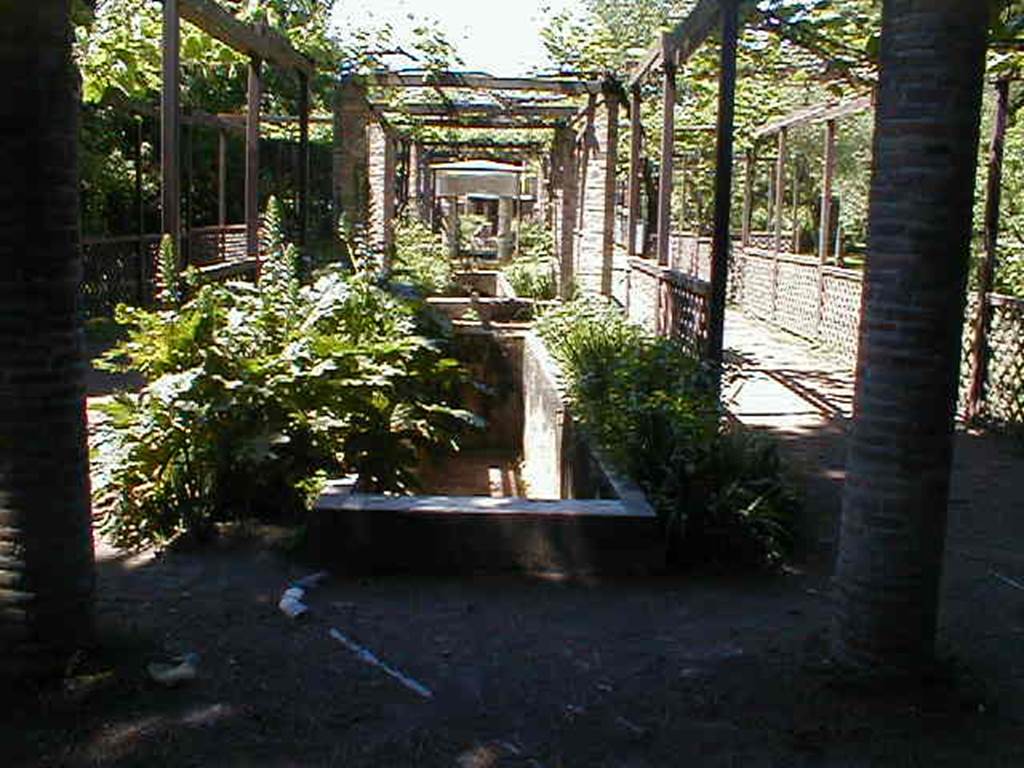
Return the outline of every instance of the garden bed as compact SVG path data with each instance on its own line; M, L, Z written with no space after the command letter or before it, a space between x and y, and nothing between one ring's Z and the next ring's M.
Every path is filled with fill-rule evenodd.
M310 545L316 558L358 570L445 570L508 569L572 573L615 572L650 572L664 565L664 539L656 515L638 486L612 470L574 425L556 365L539 338L526 327L462 322L455 324L455 355L485 384L490 395L473 399L469 406L488 420L488 428L464 439L465 460L479 454L519 456L518 495L502 498L446 494L445 479L457 477L458 472L420 472L435 478L430 495L416 496L352 493L350 488L331 487L318 498L311 520ZM460 455L430 459L458 465Z

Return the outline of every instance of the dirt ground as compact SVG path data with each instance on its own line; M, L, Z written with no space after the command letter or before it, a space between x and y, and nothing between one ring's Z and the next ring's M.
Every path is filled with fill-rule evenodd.
M9 695L0 732L0 766L234 765L441 766L756 766L1007 766L1024 764L1023 726L989 707L984 690L969 679L943 680L922 688L875 691L844 682L825 662L829 606L822 577L797 573L743 579L697 576L584 584L519 576L449 579L431 578L331 579L309 594L310 615L291 621L275 605L289 581L310 571L263 535L225 541L196 550L133 558L101 551L97 591L101 649L83 656L63 685ZM153 658L191 651L201 654L198 679L169 690L147 680L144 666ZM333 627L433 692L426 699L362 660L327 633Z

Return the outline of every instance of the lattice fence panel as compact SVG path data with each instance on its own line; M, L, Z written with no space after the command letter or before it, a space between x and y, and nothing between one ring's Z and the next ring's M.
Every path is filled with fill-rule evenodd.
M710 284L704 281L695 279L679 274L667 274L662 277L661 286L662 306L665 313L661 330L671 337L679 340L684 347L693 354L702 358L707 351L707 343L709 312Z
M746 270L746 261L743 248L738 241L733 241L730 254L727 284L727 302L735 304L742 304L745 290Z
M988 379L985 394L985 412L992 419L1003 422L1024 423L1024 301L1000 296L991 296L992 308L992 319L989 346Z
M967 410L970 384L973 373L972 349L973 337L973 325L976 319L975 314L977 310L977 300L978 296L976 292L968 292L962 335L960 370L959 375L958 400L957 412L964 415Z
M744 284L743 307L756 316L770 321L774 319L774 261L770 258L753 253L748 250L745 257L744 272Z
M139 239L135 237L126 237L86 240L82 242L83 274L80 295L84 313L89 317L110 316L118 303L137 304L145 303L150 295L150 289L142 283L143 265L147 275L154 275L159 238L154 236L144 236L142 240L142 254L147 263L139 263Z
M852 367L856 363L862 291L862 278L860 273L835 270L827 268L823 271L822 321L819 330L819 342L841 353Z
M778 289L776 295L775 322L785 330L813 339L817 336L819 294L818 287L818 265L786 258L778 262Z
M627 315L630 320L653 333L657 331L659 294L658 281L658 274L659 268L655 265L634 257L630 260L629 285L629 290L627 306Z

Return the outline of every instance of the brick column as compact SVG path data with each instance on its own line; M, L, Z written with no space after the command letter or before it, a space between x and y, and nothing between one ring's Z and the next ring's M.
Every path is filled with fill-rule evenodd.
M354 224L364 226L368 225L368 202L369 198L367 128L370 115L365 88L355 81L348 80L339 85L335 94L333 121L333 177L332 184L334 212L336 219L343 214Z
M70 57L68 3L7 3L0 31L0 68L6 79L0 107L0 335L0 686L8 686L8 676L62 673L72 652L91 643L94 577L85 404L85 363L79 290L82 277L82 257L79 245L78 119L79 109L78 77Z
M511 257L513 244L511 224L512 222L514 200L509 197L500 197L498 201L498 221L497 244L497 255L499 259L507 259Z
M574 233L578 195L576 159L575 150L575 132L569 127L558 127L555 131L551 178L554 202L555 218L556 253L560 263L559 276L559 295L563 298L567 298L573 289L574 279Z
M369 222L369 235L371 244L383 252L387 262L393 246L396 182L396 142L389 129L375 121L370 123L367 131L368 153L368 177L370 193Z
M576 268L577 285L581 290L611 295L614 246L615 175L617 155L619 97L607 88L601 97L587 113L587 121L583 136L582 150L585 154L584 163L582 199L580 217L581 239Z
M426 219L425 204L423 190L424 181L423 152L420 143L412 141L409 145L407 172L407 183L408 207L411 214L421 221Z
M971 224L989 4L946 0L885 0L883 7L879 87L875 113L874 166L870 190L869 257L865 274L854 418L849 438L836 575L834 652L840 661L884 674L916 670L932 659L944 543Z

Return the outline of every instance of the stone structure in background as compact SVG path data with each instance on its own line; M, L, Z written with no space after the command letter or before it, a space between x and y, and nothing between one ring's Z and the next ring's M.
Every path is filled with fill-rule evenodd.
M333 207L336 217L344 213L348 220L354 224L365 226L369 225L369 195L368 126L372 115L366 97L366 88L354 80L346 80L336 90L333 119Z
M370 120L367 129L369 205L368 218L368 233L371 245L384 254L386 261L393 250L394 240L394 221L396 210L397 187L396 180L397 158L396 154L397 144L396 139L390 127L380 119Z
M599 96L592 96L587 107L576 121L576 157L574 165L577 172L578 185L575 226L579 236L575 245L573 273L578 290L611 295L613 286L614 242L615 182L617 155L619 96L607 87Z

